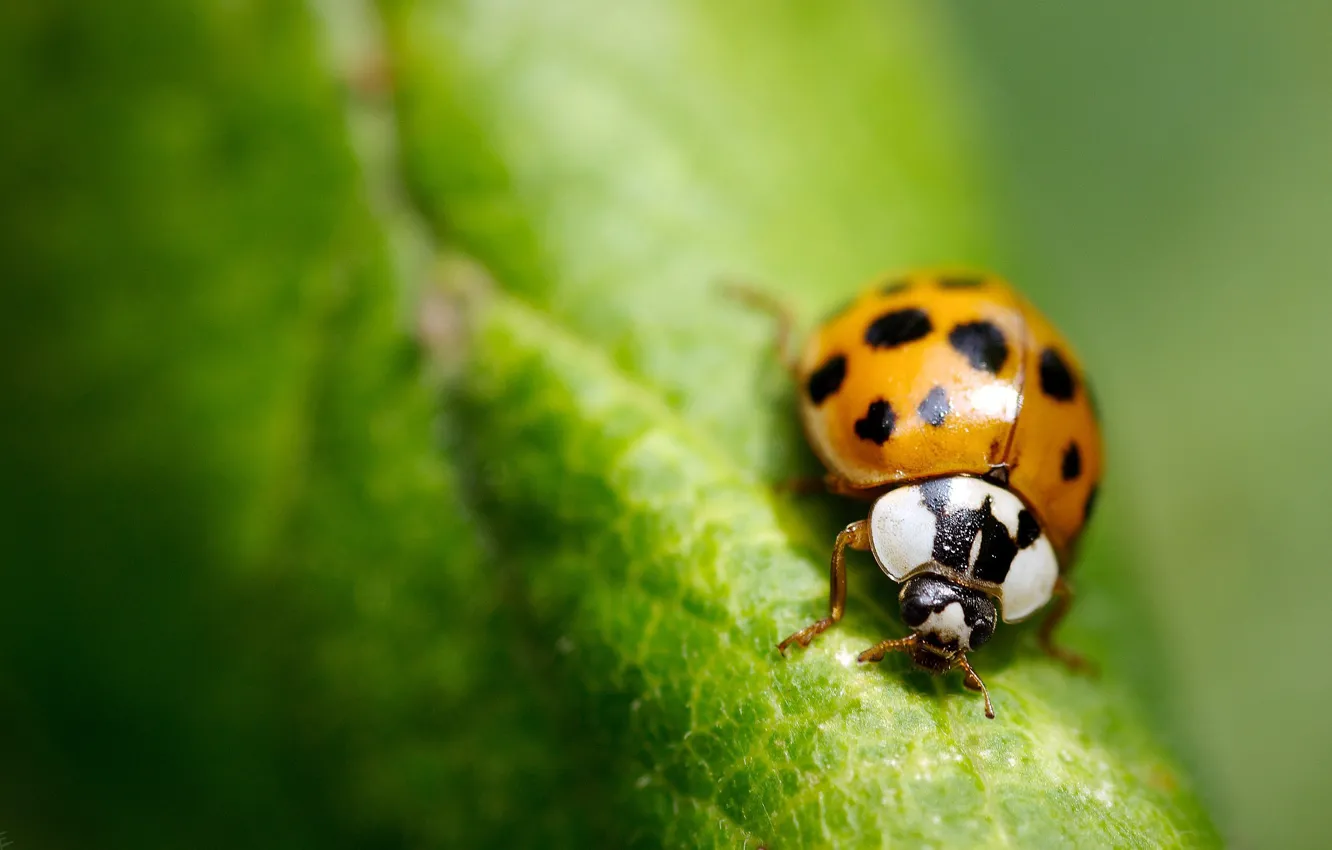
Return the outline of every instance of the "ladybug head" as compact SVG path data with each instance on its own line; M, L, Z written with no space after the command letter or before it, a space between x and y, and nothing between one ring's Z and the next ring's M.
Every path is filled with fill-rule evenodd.
M992 637L996 622L995 604L985 593L971 589L937 575L921 575L904 582L899 597L903 619L918 638L912 656L917 665L933 672L942 672L952 667L957 657L982 646Z

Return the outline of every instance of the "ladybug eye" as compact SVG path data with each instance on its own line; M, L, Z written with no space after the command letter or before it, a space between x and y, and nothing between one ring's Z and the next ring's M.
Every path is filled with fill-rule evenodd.
M910 627L918 627L927 619L930 613L930 608L918 594L904 594L901 600L901 610L904 623Z
M994 620L993 616L986 618L982 616L978 618L976 623L972 628L969 641L972 649L978 648L988 642L994 634Z

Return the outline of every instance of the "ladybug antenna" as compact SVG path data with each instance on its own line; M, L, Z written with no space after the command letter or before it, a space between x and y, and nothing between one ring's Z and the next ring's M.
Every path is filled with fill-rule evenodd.
M964 687L981 692L984 698L985 712L987 718L994 719L995 715L987 689L983 682L975 672L964 655L958 655L957 664L965 671Z

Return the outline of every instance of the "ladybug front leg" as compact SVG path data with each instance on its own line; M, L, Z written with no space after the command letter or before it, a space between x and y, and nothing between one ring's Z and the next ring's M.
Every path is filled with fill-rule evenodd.
M799 381L799 352L794 334L795 318L790 308L768 292L748 284L731 281L722 284L722 290L724 294L748 307L771 317L775 324L774 339L777 356L782 365L795 381Z
M1054 589L1054 606L1041 624L1038 634L1038 643L1043 652L1076 671L1095 673L1095 666L1081 655L1057 645L1054 640L1054 631L1069 612L1074 598L1073 589L1062 576L1057 579Z
M806 495L828 493L836 495L870 501L881 495L883 487L865 488L857 487L835 473L828 473L822 476L805 476L788 479L778 483L773 487L777 492L798 495Z
M830 565L830 587L828 616L789 636L778 644L778 649L783 655L789 644L796 643L806 648L813 638L840 620L844 612L847 586L845 564L845 551L848 547L862 551L869 551L871 543L869 520L860 520L847 526L837 537Z
M860 653L856 660L861 663L881 662L886 655L891 652L899 652L910 653L914 651L918 640L918 636L914 634L907 637L894 639L887 639Z

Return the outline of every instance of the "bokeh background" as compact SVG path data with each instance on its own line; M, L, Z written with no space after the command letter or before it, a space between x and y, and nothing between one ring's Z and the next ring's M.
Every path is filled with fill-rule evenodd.
M382 821L455 817L436 792L460 777L443 771L457 717L416 717L415 693L455 701L481 674L454 669L457 692L434 693L426 670L396 665L428 646L433 664L455 664L446 642L504 607L488 598L441 626L468 574L439 545L465 537L468 522L412 425L431 415L385 259L360 239L355 170L318 128L345 120L304 58L326 51L298 7L244 17L185 12L186 3L148 3L139 15L92 11L34 41L6 41L45 15L45 3L14 3L0 31L4 289L0 375L25 406L1 409L3 585L0 589L0 831L14 847L165 846L209 822L198 846L404 846ZM1093 372L1107 422L1111 468L1087 559L1093 589L1098 570L1129 570L1153 619L1115 627L1160 637L1134 684L1193 774L1227 838L1238 847L1321 847L1330 833L1332 664L1323 655L1332 595L1328 510L1332 503L1332 287L1331 6L1300 2L1208 4L1178 0L1083 4L945 2L944 25L954 40L999 235L996 262L1065 328ZM195 50L218 60L178 83L194 100L155 80L162 67L188 67ZM312 301L304 290L261 285L327 275L354 282ZM364 577L364 564L393 561L402 581L391 588ZM370 27L368 15L325 5L338 27ZM338 426L368 409L386 411L368 432ZM210 136L213 122L263 128L259 135ZM201 285L184 297L160 284L176 273ZM366 722L349 731L321 710L331 705ZM501 733L507 707L485 702ZM147 93L127 112L120 96ZM121 225L99 237L99 219Z
M949 3L986 126L991 168L1014 275L1032 285L1092 362L1108 423L1113 480L1105 490L1104 526L1113 526L1167 643L1153 660L1167 675L1157 706L1179 732L1220 823L1237 847L1318 846L1326 840L1332 733L1325 716L1332 694L1332 664L1322 657L1332 582L1326 542L1332 498L1332 337L1326 327L1332 308L1332 117L1327 94L1332 78L1332 7L1299 2L1211 4L1133 0L1114 4Z

